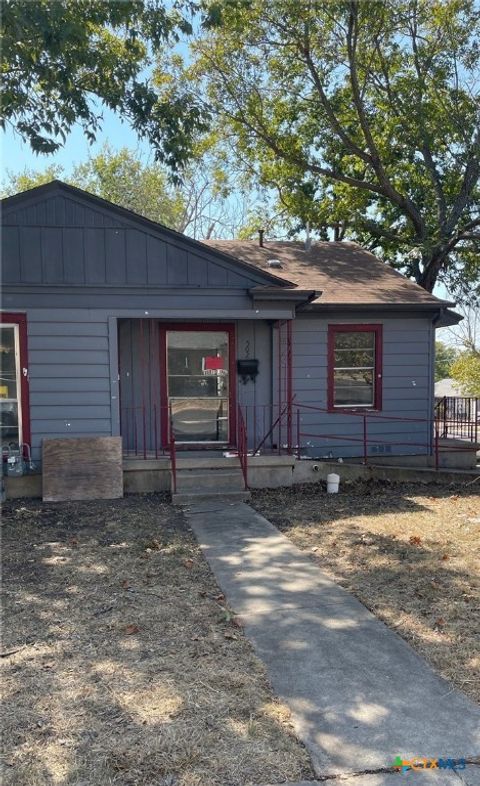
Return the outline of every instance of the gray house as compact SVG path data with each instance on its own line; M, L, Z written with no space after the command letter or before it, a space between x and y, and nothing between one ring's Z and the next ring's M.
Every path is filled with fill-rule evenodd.
M247 445L250 453L291 452L310 457L430 453L432 445L434 329L458 321L449 303L432 296L354 244L326 242L305 247L302 243L219 241L200 243L62 182L56 181L3 200L2 269L2 378L0 386L2 444L17 442L31 445L34 460L39 462L44 437L121 435L125 455L152 459L166 454L174 439L176 450L225 451Z

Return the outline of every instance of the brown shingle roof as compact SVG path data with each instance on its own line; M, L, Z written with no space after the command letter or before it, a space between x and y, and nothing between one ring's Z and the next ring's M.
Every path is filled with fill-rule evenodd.
M204 242L223 252L286 280L303 289L317 290L323 293L314 303L323 304L377 304L422 305L429 306L453 305L437 298L381 261L371 253L351 242L315 242L307 252L302 242L265 242L262 248L256 241L226 240L212 240ZM268 261L274 259L280 260L283 268L269 267Z

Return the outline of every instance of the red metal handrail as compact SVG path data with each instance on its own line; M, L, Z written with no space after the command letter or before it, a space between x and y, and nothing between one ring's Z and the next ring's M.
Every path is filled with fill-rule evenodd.
M238 406L237 421L237 428L238 432L237 439L237 446L238 454L243 476L245 490L248 490L248 439L244 416L240 405Z
M174 433L172 412L170 407L170 423L169 436L170 458L171 466L172 488L172 493L175 494L177 490L177 478L176 455L175 435Z

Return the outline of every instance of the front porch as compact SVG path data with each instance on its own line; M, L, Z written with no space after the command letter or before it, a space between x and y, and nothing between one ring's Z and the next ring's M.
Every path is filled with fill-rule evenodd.
M241 440L245 439L244 447L251 452L261 444L263 452L275 450L286 441L292 446L291 417L289 421L290 437L281 430L286 428L285 413L291 411L292 393L292 329L290 320L257 319L231 321L169 322L156 319L118 319L119 419L125 459L151 460L171 457L173 442L177 455L220 457L227 452L238 452Z

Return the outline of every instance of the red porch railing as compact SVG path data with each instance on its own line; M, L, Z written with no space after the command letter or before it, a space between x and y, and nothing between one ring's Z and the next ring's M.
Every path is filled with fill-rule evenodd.
M452 417L443 399L431 418L387 415L383 413L345 410L333 411L293 399L281 405L239 405L237 409L236 445L245 487L248 488L248 457L263 454L294 455L298 458L332 459L341 455L344 459L359 458L366 464L373 459L385 455L432 455L435 468L439 469L442 454L446 452L471 452L479 437L478 417L479 409L471 407L465 412L452 411L457 416ZM144 406L123 409L121 420L122 435L127 446L124 455L147 458L169 457L172 471L172 490L176 490L177 463L176 459L177 449L172 422L172 412L168 412L170 426L167 446L160 444L161 407L155 406L148 412Z
M172 492L175 494L177 490L177 475L176 454L175 437L173 431L171 431L170 440L170 454L171 470L172 488Z
M293 406L284 405L281 409L267 405L250 405L241 407L245 422L248 427L248 438L253 447L252 454L267 453L287 454L306 458L316 452L315 458L334 458L333 450L338 455L338 448L342 445L345 458L360 457L365 464L373 458L385 455L434 455L435 468L439 468L441 454L447 452L471 452L473 444L477 444L478 427L473 423L468 430L464 430L463 444L446 443L439 419L388 415L380 413L345 410L334 411L294 400ZM262 436L258 437L257 423L270 422ZM286 442L282 443L282 435L291 432ZM290 429L284 429L289 418L292 424ZM317 416L323 423L315 422ZM317 455L324 450L325 455ZM446 432L453 436L452 430Z
M243 475L245 491L248 489L248 439L246 425L241 406L238 406L237 421L237 428L238 432L237 443L238 455Z

